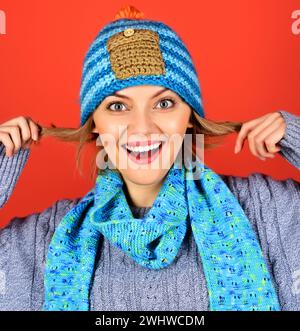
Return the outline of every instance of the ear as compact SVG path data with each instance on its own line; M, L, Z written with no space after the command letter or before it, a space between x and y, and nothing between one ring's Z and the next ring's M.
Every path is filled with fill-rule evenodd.
M194 125L190 122L189 122L187 127L190 128L194 127L192 126Z
M188 126L186 127L191 128L193 127L192 118L192 111L193 111L191 108L191 113L189 119Z

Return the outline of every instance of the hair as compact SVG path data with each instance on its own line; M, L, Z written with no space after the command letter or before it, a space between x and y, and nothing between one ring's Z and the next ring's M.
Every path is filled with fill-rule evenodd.
M99 170L96 163L96 158L99 151L103 149L103 146L96 146L96 141L99 135L92 131L95 127L95 123L93 119L93 113L88 118L84 125L77 128L59 127L52 123L51 122L50 127L41 126L40 136L51 136L56 138L61 141L77 143L76 166L82 176L81 163L84 147L88 145L92 144L95 149L94 157L92 158L90 166L91 173L90 174L92 179L95 179ZM193 126L192 128L187 128L186 134L192 134L192 153L194 157L197 157L196 144L196 134L204 134L204 144L203 149L211 149L219 146L223 142L223 138L229 134L240 131L242 124L241 122L225 121L216 121L207 119L200 116L192 109L190 120ZM105 161L108 160L107 155Z
M78 144L77 148L76 165L81 175L81 162L84 146L92 143L95 149L95 153L90 165L91 169L91 178L94 179L98 172L102 170L97 168L96 159L98 153L104 146L96 146L96 141L99 135L91 130L95 129L95 125L92 114L88 118L84 125L77 128L67 128L63 127L59 128L53 124L49 127L44 127L40 125L40 132L41 136L51 136L66 142L74 142ZM223 137L231 133L240 131L242 124L241 122L231 122L233 121L218 122L201 117L191 108L192 111L190 120L193 125L193 128L188 128L186 133L192 133L192 153L193 157L197 157L196 144L196 134L204 134L204 149L215 148L223 141ZM116 21L123 18L140 19L145 17L144 13L140 11L133 6L128 5L121 8L114 17ZM107 154L105 161L107 162L108 159ZM217 142L213 143L214 139Z

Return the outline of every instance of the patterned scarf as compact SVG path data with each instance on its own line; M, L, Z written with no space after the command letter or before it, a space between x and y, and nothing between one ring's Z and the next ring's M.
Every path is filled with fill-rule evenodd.
M191 227L203 265L209 296L210 310L280 310L278 299L259 244L249 221L235 197L220 177L203 163L199 179L193 180L192 171L187 167L177 168L175 162L167 173L162 186L151 208L142 219L134 218L123 190L123 179L117 171L106 168L103 174L97 176L95 187L84 196L77 205L64 216L53 235L48 252L45 273L45 300L43 310L90 310L89 297L99 239L103 236L145 268L156 269L167 267L175 259L187 231L187 222L191 222Z

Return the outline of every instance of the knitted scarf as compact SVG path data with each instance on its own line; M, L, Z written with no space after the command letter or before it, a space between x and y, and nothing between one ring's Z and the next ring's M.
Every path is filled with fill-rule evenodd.
M94 188L85 195L76 206L63 217L54 234L49 247L45 271L45 299L43 310L90 310L89 297L99 239L103 236L145 268L158 269L166 267L174 261L187 231L187 222L191 222L191 228L203 265L209 296L210 310L280 310L278 299L259 244L249 221L235 197L220 177L203 163L200 178L192 180L192 171L187 167L176 168L175 162L167 173L157 197L148 213L142 219L134 218L123 190L123 179L117 171L106 168L103 175L98 174Z

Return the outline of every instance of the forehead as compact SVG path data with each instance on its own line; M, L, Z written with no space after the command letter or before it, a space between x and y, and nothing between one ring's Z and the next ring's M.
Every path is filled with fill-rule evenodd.
M138 85L136 86L131 86L114 92L109 95L110 96L121 96L125 97L125 96L130 98L133 97L140 97L147 98L149 97L154 98L154 97L166 92L172 93L176 95L178 94L174 91L164 86L150 85Z

